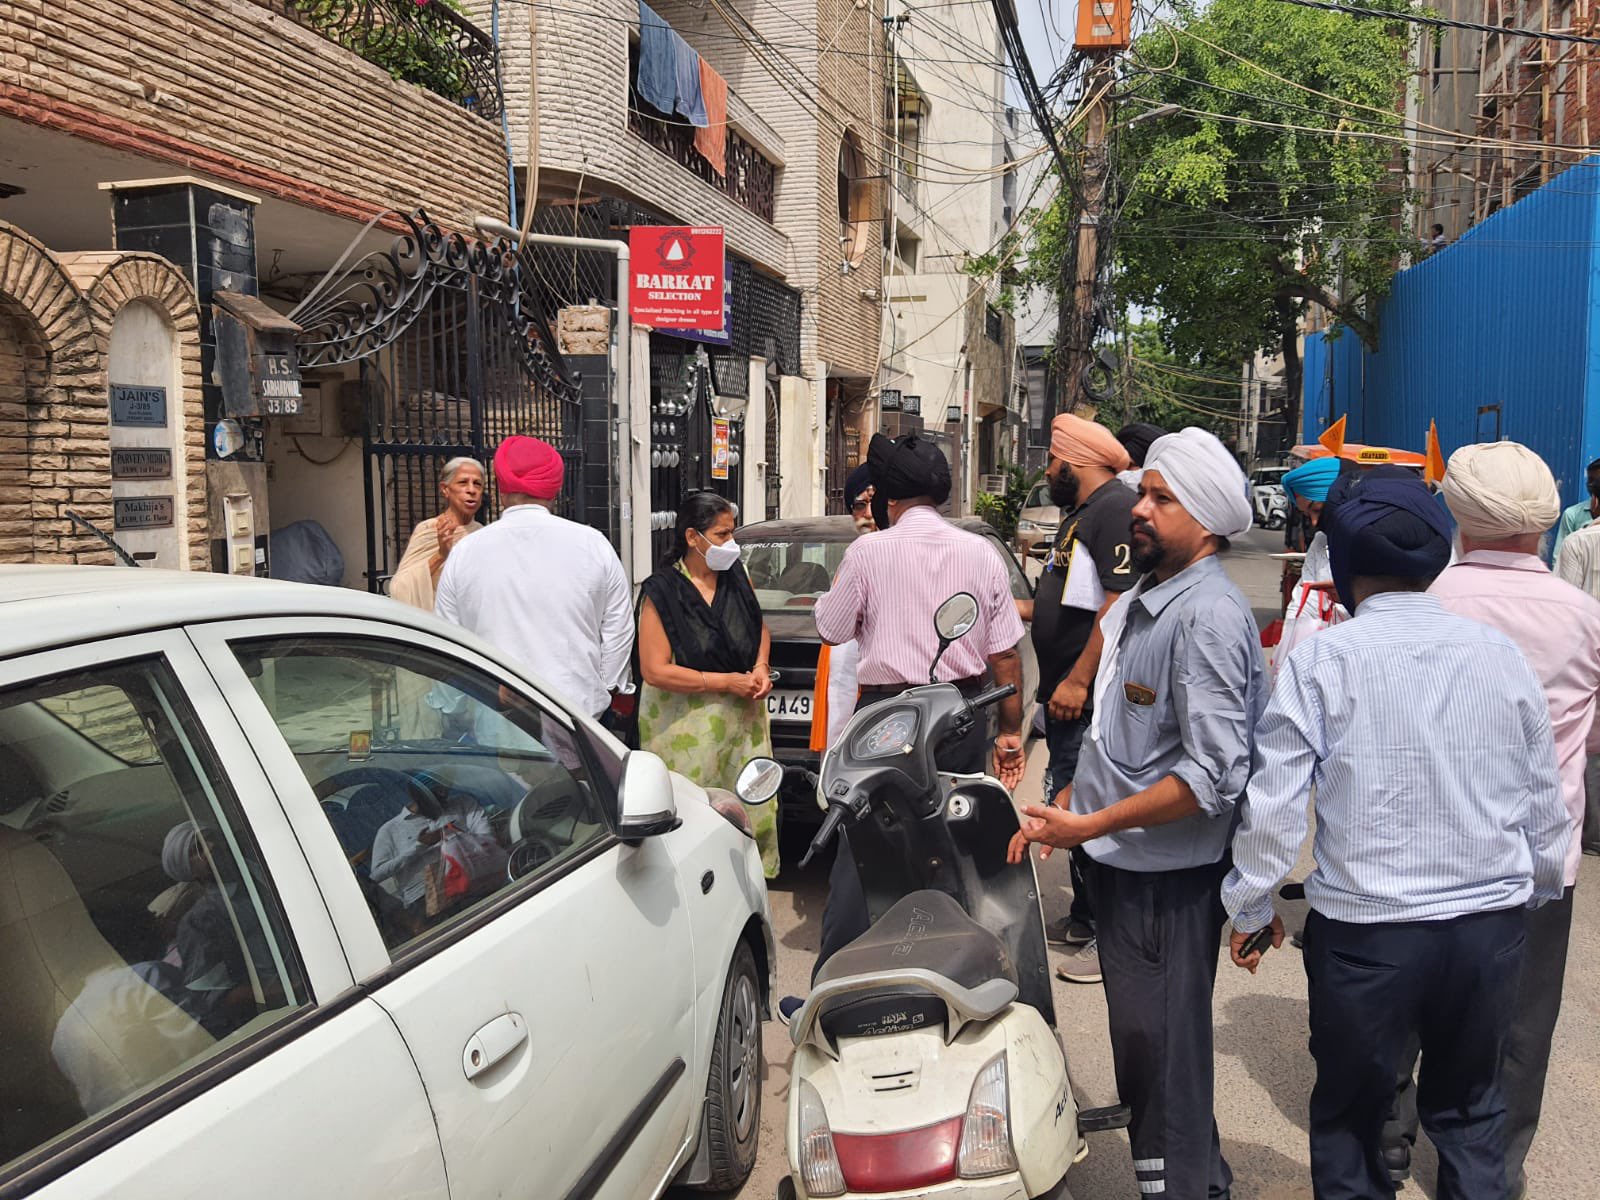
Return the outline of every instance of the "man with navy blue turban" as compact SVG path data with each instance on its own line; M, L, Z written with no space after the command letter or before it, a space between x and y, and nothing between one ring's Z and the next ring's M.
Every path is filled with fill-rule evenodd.
M1221 897L1233 921L1232 959L1254 972L1262 952L1240 953L1249 935L1270 926L1275 947L1284 936L1271 894L1294 865L1307 830L1306 793L1315 783L1315 867L1304 887L1311 909L1304 935L1312 1050L1317 1067L1309 1121L1314 1195L1319 1199L1393 1196L1380 1136L1392 1102L1397 1065L1412 1036L1422 1044L1419 1115L1439 1153L1439 1200L1506 1200L1505 1107L1499 1063L1515 1005L1525 939L1524 910L1561 897L1570 822L1562 799L1548 706L1538 678L1506 634L1450 612L1426 588L1449 562L1452 526L1420 480L1400 468L1379 468L1337 481L1323 515L1335 586L1353 616L1290 652L1256 732L1256 760Z

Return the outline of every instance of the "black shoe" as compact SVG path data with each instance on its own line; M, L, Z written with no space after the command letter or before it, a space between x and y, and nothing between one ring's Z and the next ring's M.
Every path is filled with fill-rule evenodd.
M777 1005L777 1012L778 1018L783 1025L790 1026L794 1017L804 1005L806 999L796 996L784 996Z
M1409 1179L1411 1174L1411 1147L1406 1143L1402 1142L1396 1145L1385 1146L1382 1151L1385 1166L1391 1182L1398 1185Z
M1085 945L1095 937L1094 929L1085 922L1068 917L1046 926L1046 939L1049 944L1071 946Z

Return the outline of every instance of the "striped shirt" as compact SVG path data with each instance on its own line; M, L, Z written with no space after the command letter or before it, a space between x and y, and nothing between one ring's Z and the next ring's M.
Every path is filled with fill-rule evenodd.
M1365 600L1352 619L1318 634L1289 654L1257 731L1255 765L1233 846L1235 866L1222 886L1222 899L1238 931L1253 931L1271 922L1273 890L1292 868L1307 830L1307 790L1315 786L1314 870L1305 883L1310 906L1329 919L1365 924L1435 920L1550 900L1561 895L1570 825L1560 789L1548 708L1538 680L1511 639L1496 630L1446 611L1436 598L1422 593L1384 593Z
M940 682L983 676L990 657L1016 647L1026 633L1014 602L1005 565L989 540L951 525L932 507L921 505L904 512L890 529L859 537L846 551L829 592L818 598L813 613L820 638L834 646L853 640L860 642L859 685L888 686L925 683L939 644L933 618L938 606L955 593L967 591L979 600L979 620L970 633L950 646L937 667Z

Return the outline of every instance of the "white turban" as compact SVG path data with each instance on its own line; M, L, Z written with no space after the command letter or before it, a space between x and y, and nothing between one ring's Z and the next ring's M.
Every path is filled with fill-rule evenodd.
M193 821L185 821L173 827L165 837L161 854L161 863L164 871L170 878L179 883L194 882L197 878L191 862L191 851L200 839L199 830Z
M1450 510L1463 534L1481 541L1495 541L1546 531L1557 521L1561 510L1559 494L1552 474L1544 461L1524 445L1509 441L1464 445L1450 456L1441 489Z
M1248 482L1234 457L1213 434L1199 428L1191 427L1157 438L1148 451L1144 465L1145 471L1157 471L1190 516L1212 534L1223 537L1233 537L1248 530L1253 525L1253 513L1248 494Z

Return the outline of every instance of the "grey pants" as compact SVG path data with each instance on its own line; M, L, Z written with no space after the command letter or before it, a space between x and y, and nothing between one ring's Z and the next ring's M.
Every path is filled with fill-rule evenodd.
M1218 890L1232 860L1188 870L1136 873L1089 860L1116 1080L1121 1100L1132 1107L1131 1148L1141 1193L1176 1200L1228 1197L1233 1175L1222 1155L1214 1117L1213 992L1225 915Z
M1505 1134L1505 1168L1509 1195L1519 1196L1525 1184L1525 1161L1535 1135L1541 1112L1553 1035L1560 1010L1573 908L1573 888L1566 888L1562 898L1526 912L1526 947L1516 1003L1501 1062L1500 1088L1506 1105ZM1383 1134L1386 1145L1402 1139L1414 1145L1419 1127L1414 1074L1419 1051L1414 1037L1399 1066L1395 1107Z
M1584 777L1586 809L1581 835L1581 844L1583 851L1600 855L1600 754L1588 757Z

